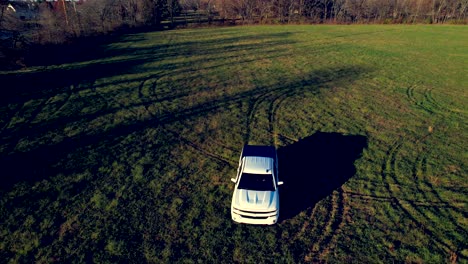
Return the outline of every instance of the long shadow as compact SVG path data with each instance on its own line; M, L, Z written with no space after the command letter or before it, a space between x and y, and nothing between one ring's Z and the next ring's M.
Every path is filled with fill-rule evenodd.
M293 144L278 149L279 171L280 179L285 182L281 189L281 218L284 220L292 218L307 209L315 206L315 204L341 186L355 174L354 162L361 156L362 152L367 146L367 138L359 135L344 135L337 133L330 133L318 132L308 137L304 138Z
M0 189L8 189L17 182L26 181L37 181L52 176L57 172L55 166L60 159L70 153L74 153L79 149L86 147L94 146L110 139L116 140L136 132L190 118L201 116L218 109L226 109L243 101L247 101L268 91L280 94L286 93L291 94L301 93L305 90L320 91L319 87L326 87L336 82L351 82L359 78L359 76L369 70L358 66L328 69L311 72L309 76L303 76L298 80L279 83L273 86L258 87L255 89L228 96L202 101L198 104L188 107L182 107L178 110L169 113L157 114L148 120L136 120L130 123L121 123L97 133L83 133L53 144L47 144L30 147L25 154L12 149L17 144L10 144L18 141L28 133L29 137L36 135L37 130L32 131L28 129L18 131L4 139L9 141L10 145L4 152L0 152L0 163L4 172L1 178ZM280 155L286 152L292 155L286 155L282 163L286 164L281 175L285 176L284 180L290 182L286 188L285 195L287 200L289 188L293 192L298 190L307 195L307 191L298 189L292 186L301 187L302 182L293 176L289 181L288 176L302 171L300 170L294 172L294 167L288 167L288 157L295 157L300 160L298 153L307 154L307 146L310 141L306 140L280 150ZM339 161L347 161L340 156L349 152L345 151L334 156ZM328 153L323 145L318 144L318 150L324 154ZM299 152L288 150L298 148ZM342 146L347 146L345 141ZM318 171L324 171L323 167ZM297 209L304 208L304 205ZM315 156L321 157L316 153Z
M99 111L86 114L79 112L61 113L59 117L51 117L38 123L32 122L40 110L32 112L30 120L12 128L6 127L0 131L0 145L4 145L0 153L0 164L2 168L0 190L7 188L21 181L37 181L64 171L56 165L70 154L77 153L84 148L105 144L110 145L120 138L144 129L204 115L208 112L229 107L261 95L268 91L279 95L300 93L307 89L319 90L319 87L327 87L328 83L353 81L369 70L358 65L351 65L338 68L320 70L289 80L283 80L274 85L256 87L255 89L208 100L201 100L197 103L188 107L184 100L190 95L198 91L204 87L180 88L169 93L159 90L156 98L151 97L134 100L128 105L113 107L108 106L117 94L108 93L105 97L110 97ZM58 94L67 93L69 97L82 90L104 88L122 83L141 83L148 79L159 78L163 74L183 75L189 71L197 71L191 65L208 60L212 62L209 67L219 67L226 64L226 59L240 51L265 58L275 56L285 56L285 44L291 44L287 37L289 33L259 34L243 36L229 35L225 37L208 36L209 42L204 39L195 42L190 38L185 41L139 47L116 48L105 50L101 46L82 60L97 59L101 60L69 65L65 67L53 67L42 71L0 72L0 81L4 88L0 94L0 106L11 104L22 105L33 99L43 99L43 105L49 104L46 100ZM21 151L14 148L24 138L39 139L50 131L63 131L67 124L78 122L85 125L100 116L123 110L132 111L136 108L158 103L167 100L182 105L178 110L167 113L151 113L150 120L134 120L133 122L117 123L100 131L90 131L71 137L65 137L58 142L50 142L39 140L37 144ZM77 104L81 102L92 105L101 99L80 95ZM196 55L192 61L175 62L170 59L186 55ZM141 35L131 35L120 39L124 42L140 41ZM101 81L119 75L127 75L125 79ZM249 57L236 62L239 63L250 62ZM126 89L139 90L136 84ZM76 170L82 170L80 164L76 164ZM143 71L149 73L145 76L140 76ZM174 35L194 33L186 32ZM101 80L98 85L95 80ZM175 87L177 83L170 84Z
M203 56L205 61L211 56L217 57L208 59L224 62L228 53L242 51L257 55L265 52L265 56L268 56L269 48L274 47L275 53L281 52L283 45L290 44L287 40L288 33L282 34L265 34L254 36L242 36L219 39L215 39L208 41L186 41L164 44L157 44L147 47L117 48L97 48L93 57L94 61L88 60L88 63L75 64L83 60L76 60L73 65L48 69L42 71L8 72L0 72L0 82L4 88L0 93L0 104L11 103L23 103L29 100L52 96L72 85L76 91L78 86L89 88L94 80L150 70L144 67L145 63L153 63L176 57L197 55ZM180 66L173 63L166 63L158 66L158 70L176 68ZM261 42L247 44L242 42L253 40ZM195 65L198 61L189 61L190 65ZM134 81L130 78L127 82ZM89 59L87 55L82 57Z
M94 52L78 60L70 60L74 63L92 59L101 59L97 61L91 61L87 63L75 64L65 67L55 67L41 71L7 72L0 72L0 81L3 89L0 94L0 105L16 104L21 105L29 100L36 99L47 99L61 93L76 93L83 89L96 88L95 80L126 74L132 76L122 82L140 82L145 80L140 77L134 77L130 74L147 71L150 77L158 77L157 72L163 70L174 74L188 70L187 67L198 62L194 61L178 63L171 61L172 57L195 54L212 59L217 66L226 60L226 52L246 51L250 53L261 54L263 50L273 46L276 54L282 50L282 45L287 44L284 34L263 34L259 36L233 36L207 41L193 41L164 44L157 44L147 47L119 48L104 50L104 46L96 48ZM75 121L92 119L98 116L119 111L105 108L94 115L88 116L83 116L73 113L62 118L47 120L37 124L28 122L21 126L10 129L5 129L0 132L0 144L8 145L0 151L0 164L2 168L0 189L7 189L19 181L36 181L63 172L63 168L56 167L57 163L68 154L77 152L84 147L102 144L109 139L114 139L138 131L155 122L137 122L116 127L105 133L99 133L91 135L81 135L71 138L65 138L57 144L46 144L21 151L14 150L15 146L21 138L40 135L47 131L62 128L65 124ZM191 116L202 114L206 112L240 100L250 94L245 94L229 98L224 98L220 101L204 103L191 109L187 109L167 115L155 116L158 125ZM194 91L183 91L161 100L175 100ZM139 41L140 35L131 35L120 39L127 42ZM145 63L166 60L170 60L153 68L148 68ZM147 102L133 102L134 108L143 105ZM244 43L257 38L261 39L260 43ZM124 55L124 59L107 60L112 57ZM86 101L92 102L93 97ZM104 85L113 85L113 83L108 83Z
M31 44L25 52L25 64L28 66L45 66L69 63L83 62L89 60L101 59L104 51L105 51L108 44L117 43L128 43L141 41L145 39L144 33L151 33L163 30L162 28L149 27L147 26L143 27L132 28L124 27L117 29L112 33L94 36L85 36L69 39L66 43L52 44Z

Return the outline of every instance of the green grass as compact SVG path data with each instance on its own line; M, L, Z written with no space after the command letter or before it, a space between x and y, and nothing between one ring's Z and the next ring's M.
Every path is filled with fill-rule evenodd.
M16 72L0 72L3 96L0 100L0 160L3 185L0 195L0 258L6 262L144 262L327 262L386 263L390 262L461 263L468 261L467 148L468 28L464 26L258 26L153 32L122 36L120 41L99 47L85 60L56 66L38 67ZM234 224L230 218L230 203L233 186L229 179L235 175L238 158L243 144L273 144L281 149L318 132L365 137L367 144L354 164L356 172L346 182L275 226L263 227ZM312 167L304 176L314 176Z

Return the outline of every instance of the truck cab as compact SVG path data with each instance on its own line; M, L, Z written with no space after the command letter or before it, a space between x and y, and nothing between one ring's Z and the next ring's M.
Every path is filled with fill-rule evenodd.
M235 184L231 207L231 212L232 220L238 223L269 225L277 223L279 216L279 191L278 187L284 183L279 181L277 152L275 146L266 146L244 145L239 161L236 178L231 179Z

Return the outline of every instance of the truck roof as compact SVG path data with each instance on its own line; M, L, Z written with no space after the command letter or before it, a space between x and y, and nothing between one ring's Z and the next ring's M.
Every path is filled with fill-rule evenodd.
M261 145L263 146L257 145L245 145L242 152L242 157L246 157L250 156L255 157L266 157L276 159L276 148L273 146L267 146Z
M260 174L272 174L273 168L273 158L262 157L246 156L248 157L243 157L244 163L244 168L243 172L245 173Z

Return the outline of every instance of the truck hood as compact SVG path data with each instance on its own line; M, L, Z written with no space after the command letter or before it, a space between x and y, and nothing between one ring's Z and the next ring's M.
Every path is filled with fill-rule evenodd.
M236 189L234 193L233 206L238 209L242 210L257 211L272 211L277 209L278 198L278 194L277 190L275 191L261 191L240 189Z

